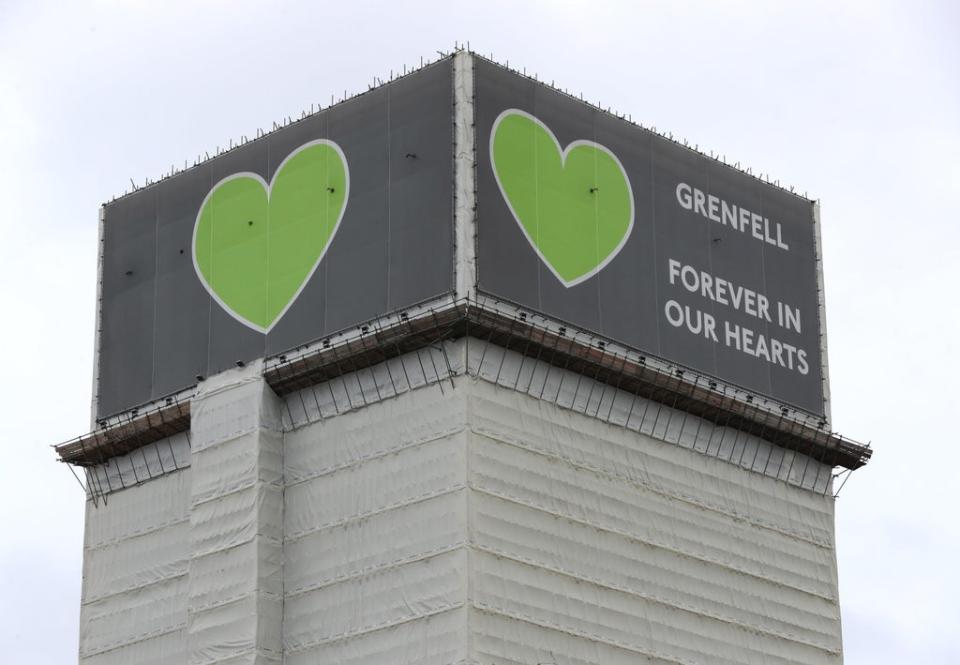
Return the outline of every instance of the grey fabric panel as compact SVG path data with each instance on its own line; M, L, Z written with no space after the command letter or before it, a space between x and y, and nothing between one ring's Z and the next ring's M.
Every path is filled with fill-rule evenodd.
M770 291L765 280L762 256L783 251L771 247L769 253L766 247L750 236L714 223L705 224L702 216L689 214L689 222L706 227L709 233L709 266L713 273L736 284L748 285L765 293ZM716 366L714 373L734 383L773 393L770 383L770 364L765 362L745 362L742 352L722 344L713 344ZM701 158L706 167L706 187L701 188L729 201L736 201L750 210L763 211L762 185L758 181L746 180L739 174L729 169L716 168ZM767 335L770 331L766 322L739 312L729 310L714 303L713 312L718 320L725 319L733 323Z
M452 171L452 62L447 60L318 113L150 187L107 204L104 218L103 277L98 417L111 415L195 384L197 376L209 376L243 362L296 347L386 313L450 291L453 285ZM192 236L198 210L211 187L225 177L241 171L255 172L269 182L281 161L300 145L323 137L336 142L345 153L350 173L350 193L341 223L324 257L300 295L267 336L234 319L210 297L197 276L192 261Z
M653 226L657 260L653 285L657 292L657 309L650 318L658 326L660 345L654 352L664 357L714 374L714 345L712 341L676 329L667 322L663 313L667 301L673 299L682 306L717 313L713 304L668 282L668 263L670 259L709 269L711 237L710 232L715 230L708 226L703 218L692 215L670 220L676 208L675 189L678 180L682 180L697 188L708 189L709 181L702 161L692 152L675 150L667 141L655 136L652 141L654 204L647 215L638 212L635 221L636 226ZM655 223L650 220L662 220L673 223Z
M452 286L453 256L447 249L453 247L452 195L437 196L437 190L452 192L453 170L452 149L452 89L451 72L445 68L431 68L414 78L403 78L387 88L390 98L390 191L389 195L390 211L388 262L390 268L388 306L391 311L446 291ZM422 90L427 87L431 90L430 103L425 103ZM424 233L435 233L437 237L428 237Z
M195 375L207 373L209 337L209 320L213 301L197 279L194 270L190 243L198 209L211 185L212 176L209 166L205 165L185 174L179 181L169 180L158 185L158 218L165 221L157 226L158 248L157 252L156 331L154 349L158 362L154 363L154 382L152 394L158 396L184 389L193 383ZM176 358L176 362L166 360Z
M148 190L137 196L128 197L106 207L104 221L100 347L99 378L101 401L112 411L98 410L101 416L114 411L130 396L143 397L151 394L153 389L154 305L156 262L156 190Z
M499 297L671 361L818 414L824 413L821 371L812 203L729 167L487 61L475 57L478 194L478 289L484 294ZM627 173L634 196L634 229L619 254L597 275L567 289L537 256L506 204L494 177L489 151L491 128L498 115L508 108L530 112L551 129L562 147L576 140L592 140L614 151ZM676 191L680 182L759 214L781 225L787 251L679 206ZM769 297L772 323L669 283L670 258ZM726 345L723 338L727 323L805 350L810 371L805 375ZM715 319L717 340L669 324L663 311L670 300ZM776 308L781 300L801 309L803 330L800 334L778 325Z
M766 283L773 299L780 298L799 307L802 317L800 335L779 326L774 334L774 326L770 326L771 333L789 343L806 349L811 370L810 377L818 382L822 394L820 331L817 285L815 273L811 274L816 261L816 251L811 220L813 215L811 208L803 202L783 192L768 187L763 194L763 214L771 219L779 219L787 229L810 223L811 234L791 233L790 238L790 252L766 252L764 258L764 271ZM801 403L805 396L805 388L794 381L792 371L771 364L771 380L773 392L794 403Z

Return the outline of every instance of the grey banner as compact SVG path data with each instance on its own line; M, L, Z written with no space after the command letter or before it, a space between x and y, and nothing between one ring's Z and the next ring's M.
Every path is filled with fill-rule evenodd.
M626 345L817 414L824 414L813 203L745 174L538 83L478 58L475 62L478 178L478 288L483 292L621 342ZM551 151L573 158L573 148L590 150L598 145L614 154L629 182L633 204L633 224L618 251L596 250L599 271L578 280L560 278L561 269L543 245L557 220L540 213L551 206L544 193L556 184L545 180L543 164ZM558 147L531 148L528 166L511 164L525 160L525 148L508 143L517 136L535 146L538 129L528 119L554 135ZM517 130L504 133L495 151L490 134L503 131L505 117L515 116ZM611 220L599 213L581 222L601 228ZM583 196L604 197L604 189L583 184ZM528 197L531 204L524 209L520 197Z
M209 376L243 361L278 353L389 312L447 293L453 288L452 173L452 67L449 59L318 113L105 206L98 388L98 417L108 416L188 387L200 376ZM349 193L340 223L320 262L290 306L266 334L242 322L209 294L193 261L193 236L202 204L215 185L230 175L249 171L269 183L281 162L298 148L321 138L335 143L341 149L349 169Z

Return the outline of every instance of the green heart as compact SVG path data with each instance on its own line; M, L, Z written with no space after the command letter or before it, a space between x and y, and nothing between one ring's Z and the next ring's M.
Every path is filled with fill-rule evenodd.
M345 156L338 145L328 140L316 140L299 147L282 161L269 184L257 174L248 172L236 173L218 182L207 195L198 213L194 229L193 255L196 272L210 293L228 313L247 326L265 333L271 329L296 299L322 259L342 220L349 192L349 173Z
M576 140L563 149L550 129L534 116L516 109L508 109L498 116L491 131L490 158L499 187L514 217L540 258L566 287L571 287L595 275L612 260L624 245L633 227L634 203L629 179L617 157L607 148L592 141Z

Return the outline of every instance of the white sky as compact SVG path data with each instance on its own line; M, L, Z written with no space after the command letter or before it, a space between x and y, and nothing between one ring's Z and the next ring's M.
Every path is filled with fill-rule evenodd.
M461 41L657 127L821 198L834 426L851 437L873 441L876 459L849 481L838 502L839 571L847 664L960 663L960 540L955 493L958 470L957 399L960 249L960 3L722 2L409 2L87 1L0 0L0 303L4 309L0 348L6 349L0 398L5 433L0 472L0 660L11 663L68 663L76 659L82 551L83 494L67 468L57 463L48 446L87 431L91 372L98 205L115 194L214 148L337 94L365 90L368 82Z

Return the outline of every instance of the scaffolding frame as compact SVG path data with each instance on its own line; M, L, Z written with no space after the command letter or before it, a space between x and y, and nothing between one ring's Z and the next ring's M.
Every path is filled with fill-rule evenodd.
M443 343L461 338L482 340L486 344L474 373L468 363L463 373L483 374L487 351L492 345L504 349L492 382L611 423L614 402L606 394L629 393L635 396L625 426L680 444L690 416L696 416L698 431L705 421L714 424L705 453L754 469L758 448L745 466L746 445L737 446L741 435L765 440L777 448L793 451L805 460L800 476L802 485L811 461L819 462L813 485L818 486L823 465L852 471L868 463L873 449L830 430L824 416L812 414L686 367L626 347L594 333L524 309L504 300L479 294L473 298L455 299L447 297L383 316L264 360L264 379L280 398L299 396L326 384L334 409L325 414L314 391L316 421L402 393L388 363L386 367L393 394L384 396L374 379L366 388L360 376L365 370L372 375L373 367L410 353L416 356L424 384L453 385L456 374ZM118 457L175 434L189 431L191 390L99 422L97 430L53 447L62 462L87 469L112 462ZM560 388L552 395L546 392L550 369L537 393L531 372L525 387L520 384L526 362L543 364L578 376L570 404L560 403ZM359 404L353 403L350 390L343 386L348 403L339 404L330 383L335 380L346 381L357 381ZM769 454L761 473L781 478L787 454L780 454L778 462ZM511 382L501 374L508 351L520 354L520 366ZM101 498L120 488L92 486L100 476L87 472L87 494ZM305 424L295 419L286 398L285 427L292 428ZM790 477L798 455L792 455L785 476ZM589 393L581 396L582 379L589 379ZM643 412L634 419L633 408L643 402ZM714 452L713 430L722 432ZM407 387L413 385L409 376L403 377ZM830 490L831 482L824 482L823 492ZM304 401L303 414L311 412Z

